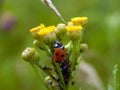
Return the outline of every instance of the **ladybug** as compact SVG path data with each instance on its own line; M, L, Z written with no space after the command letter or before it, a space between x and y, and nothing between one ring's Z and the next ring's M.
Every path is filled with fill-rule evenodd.
M59 63L60 67L64 80L65 84L68 85L70 74L70 70L71 64L69 60L69 55L68 57L67 51L62 44L63 43L61 43L58 41L56 41L54 45L54 61L58 63ZM58 80L58 82L59 82L59 81Z
M54 45L54 61L59 62L61 62L66 59L66 50L62 44L60 42L56 41Z

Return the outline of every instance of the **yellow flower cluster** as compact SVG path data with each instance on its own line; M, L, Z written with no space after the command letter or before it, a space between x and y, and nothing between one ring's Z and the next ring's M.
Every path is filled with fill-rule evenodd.
M34 28L30 29L30 31L33 35L33 36L38 38L41 37L45 40L47 40L51 41L51 39L57 40L58 39L59 41L58 37L59 33L61 35L62 32L62 35L66 35L63 33L67 33L69 37L70 35L71 39L73 36L73 39L76 35L78 38L78 34L80 37L81 30L83 30L83 25L87 23L88 18L86 17L74 17L76 18L72 18L70 22L68 22L68 25L62 24L58 24L55 28L54 24L53 26L44 27L46 26L43 24L41 24L41 25Z
M54 31L55 30L55 26L51 26L45 27L44 23L43 25L42 23L41 25L31 29L30 30L31 33L36 33L41 36L47 35Z

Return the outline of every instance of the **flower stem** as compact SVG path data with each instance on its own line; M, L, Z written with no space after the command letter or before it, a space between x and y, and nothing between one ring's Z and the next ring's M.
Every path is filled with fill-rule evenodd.
M41 44L46 52L49 56L52 56L52 53L51 53L49 48L43 43L41 43Z
M45 74L49 76L54 80L57 80L55 78L50 71L51 70L45 70L42 66L37 63L36 62L37 67L41 69Z
M63 86L63 90L68 90L65 84L62 72L61 71L60 67L58 63L54 62L57 72L59 76L61 82Z
M117 74L119 70L118 67L117 63L114 67L113 73L114 75L114 90L117 90L118 86L117 79Z
M46 89L46 90L50 90L49 89L45 82L44 83L44 79L39 73L36 66L31 63L30 63L34 69L35 72L38 77Z
M55 82L56 80L56 79L53 75L49 70L44 70L44 69L41 65L37 64L36 64L38 67L39 68L47 75L51 77ZM61 85L59 85L59 89L62 90L60 89L64 87Z
M77 59L79 54L80 54L80 41L79 39L76 43L76 40L72 42L73 44L72 52L71 57L72 58L70 58L72 63L71 66L71 76L73 71L74 71L76 63L77 63Z

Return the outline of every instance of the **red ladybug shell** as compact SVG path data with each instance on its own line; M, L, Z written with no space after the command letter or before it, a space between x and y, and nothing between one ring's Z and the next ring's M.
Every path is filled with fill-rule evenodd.
M60 61L65 60L66 56L66 49L58 48L57 47L54 51L54 61L58 62L62 62Z

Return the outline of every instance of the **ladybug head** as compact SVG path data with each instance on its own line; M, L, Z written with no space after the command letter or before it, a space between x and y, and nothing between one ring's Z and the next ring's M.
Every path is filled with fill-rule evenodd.
M58 48L63 47L62 43L61 43L58 41L56 41L54 45L54 48Z

